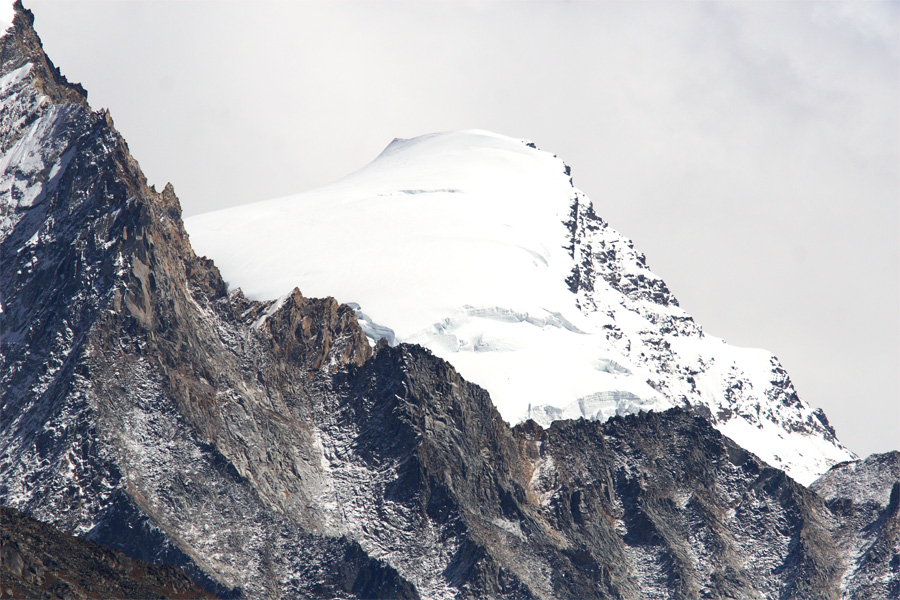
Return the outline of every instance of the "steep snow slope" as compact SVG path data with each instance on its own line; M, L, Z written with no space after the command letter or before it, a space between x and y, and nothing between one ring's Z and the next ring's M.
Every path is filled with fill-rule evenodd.
M0 33L5 32L12 24L14 16L14 10L11 2L2 2L0 5Z
M462 131L394 141L370 165L331 185L303 194L196 216L185 221L194 248L214 260L229 283L253 299L275 299L297 286L311 296L331 295L355 306L370 338L421 344L456 366L462 375L487 389L504 418L513 423L530 417L544 424L559 418L605 418L639 411L689 405L712 420L722 432L806 485L836 462L854 457L836 439L823 414L800 401L784 369L768 351L737 348L706 334L679 306L663 281L648 269L643 255L595 214L591 201L573 186L569 167L554 155L538 150L533 144L484 131Z

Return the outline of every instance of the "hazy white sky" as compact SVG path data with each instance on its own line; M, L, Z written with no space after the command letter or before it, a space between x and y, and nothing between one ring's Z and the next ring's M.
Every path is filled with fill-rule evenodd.
M575 180L613 227L633 238L685 307L709 332L738 345L766 347L784 362L803 398L825 410L843 442L860 454L900 448L900 3L736 2L186 2L26 0L49 55L70 79L86 85L93 108L107 107L152 183L173 182L187 215L299 192L334 180L368 163L394 138L452 129L481 128L531 140L570 163Z

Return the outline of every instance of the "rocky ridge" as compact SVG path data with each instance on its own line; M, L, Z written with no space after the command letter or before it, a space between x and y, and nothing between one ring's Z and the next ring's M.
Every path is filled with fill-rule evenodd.
M0 42L3 144L0 237L0 390L0 502L73 534L142 559L179 566L206 590L221 597L526 597L541 598L858 597L897 583L896 493L847 519L843 507L796 483L718 433L705 419L680 410L612 418L608 423L560 421L545 429L531 421L510 429L483 389L464 380L451 365L418 346L370 347L352 309L331 299L307 299L297 290L274 302L254 302L227 288L214 265L191 250L173 188L149 188L107 113L90 111L83 93L53 72L32 27L33 17L19 5L14 27ZM870 486L879 500L893 484L894 471L876 468ZM862 548L875 530L879 546L864 563L850 561L847 548Z
M647 378L646 383L672 406L682 406L708 419L721 431L807 485L838 460L856 458L838 439L822 409L813 409L800 398L787 373L776 357L763 350L736 348L710 336L680 306L665 282L648 268L646 257L634 248L633 242L611 228L595 211L592 202L573 185L569 165L563 165L574 192L567 227L570 234L568 248L575 265L566 281L580 311L603 325L609 343L620 353L622 364L636 365ZM531 414L544 425L559 417L572 418L582 407L606 404L602 393L561 409L545 406L534 407ZM623 328L622 323L633 322L636 315L640 324L635 331ZM641 408L653 408L651 401L632 399ZM615 362L607 368L628 373L629 369ZM587 417L606 418L606 411L594 415L589 407Z
M189 579L178 569L171 566L149 564L91 542L63 534L50 526L25 516L10 508L0 506L0 598L160 598L187 599L214 598Z
M894 452L871 455L865 459L838 464L814 483L810 489L822 498L835 519L840 549L848 563L842 586L853 591L853 598L900 598L900 522L897 517L900 510L900 452Z

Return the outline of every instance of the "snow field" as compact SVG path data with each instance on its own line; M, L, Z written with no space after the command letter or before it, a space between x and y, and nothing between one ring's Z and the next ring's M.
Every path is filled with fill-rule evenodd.
M296 287L309 297L331 296L356 308L363 330L373 339L420 344L455 366L462 376L488 390L501 416L512 424L531 417L545 425L558 418L596 418L689 404L706 404L717 427L748 449L807 484L834 463L854 455L816 430L807 435L790 424L810 422L811 408L799 402L776 359L768 351L733 347L691 325L678 332L678 323L691 319L681 308L621 292L602 270L650 287L657 280L625 237L598 221L583 234L575 234L567 227L574 205L591 210L591 202L574 186L563 161L527 142L484 131L472 130L428 135L393 142L369 165L330 185L301 194L199 215L185 220L194 250L213 259L230 285L254 300L274 300ZM590 307L580 306L566 281L577 264L587 260L594 267ZM614 265L605 255L585 254L591 248L614 252ZM573 235L583 235L573 253Z

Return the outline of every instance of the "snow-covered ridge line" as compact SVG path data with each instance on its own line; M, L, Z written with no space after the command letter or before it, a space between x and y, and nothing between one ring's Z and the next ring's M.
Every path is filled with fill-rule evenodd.
M421 344L453 364L463 376L487 389L503 417L512 424L530 417L546 424L557 418L594 417L689 405L757 455L807 484L836 462L854 457L835 438L824 417L800 400L779 361L767 351L735 348L705 333L684 310L634 245L599 217L592 202L574 184L568 164L530 142L479 130L427 135L393 142L368 166L328 186L301 194L200 215L185 221L195 250L214 259L226 279L252 299L274 299L297 286L308 296L332 296L355 307L366 332L374 339Z

